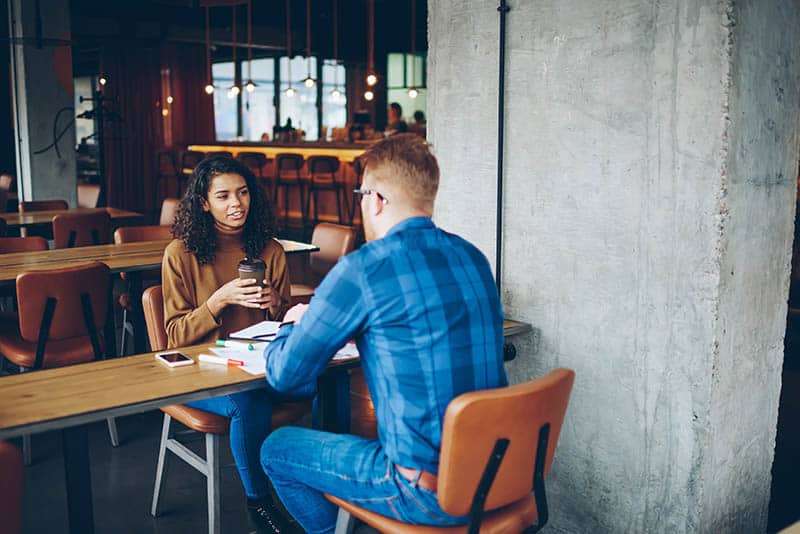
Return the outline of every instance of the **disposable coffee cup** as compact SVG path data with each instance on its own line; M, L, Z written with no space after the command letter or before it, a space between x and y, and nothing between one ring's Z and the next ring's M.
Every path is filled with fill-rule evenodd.
M249 279L255 279L260 287L264 286L263 280L265 279L266 271L266 265L264 261L260 259L251 259L245 258L239 262L238 268L240 279L244 280Z

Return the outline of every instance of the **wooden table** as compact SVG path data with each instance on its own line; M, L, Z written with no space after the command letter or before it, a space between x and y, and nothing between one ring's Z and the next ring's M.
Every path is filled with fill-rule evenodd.
M47 225L51 224L53 219L56 215L94 213L100 211L106 211L112 219L112 223L116 224L142 218L143 214L137 212L129 211L109 207L107 208L76 208L64 210L54 210L36 211L22 214L17 212L4 213L0 213L0 218L5 220L9 228L15 228Z

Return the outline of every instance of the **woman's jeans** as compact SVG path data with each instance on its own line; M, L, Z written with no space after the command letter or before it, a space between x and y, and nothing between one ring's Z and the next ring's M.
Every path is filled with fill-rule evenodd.
M272 402L265 388L186 403L186 405L230 418L230 448L246 494L250 498L259 498L268 496L268 481L259 464L259 453L262 443L269 433L271 428Z
M441 526L465 524L466 519L450 516L441 510L435 493L419 486L398 473L393 463L386 457L379 442L351 435L337 434L295 427L283 427L273 432L264 443L261 450L261 463L286 508L307 532L313 534L334 532L338 509L324 497L322 493L328 493L390 518L409 523Z

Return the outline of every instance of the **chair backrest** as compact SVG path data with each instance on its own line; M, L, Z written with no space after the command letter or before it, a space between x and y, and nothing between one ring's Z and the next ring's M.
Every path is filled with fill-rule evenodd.
M7 191L10 191L12 188L15 180L13 175L6 173L2 173L4 174L0 174L0 189Z
M44 238L36 236L38 237L4 237L0 238L0 253L28 252L48 250L48 243Z
M114 235L114 242L118 244L146 241L155 241L172 239L172 232L170 226L152 225L150 226L143 226L121 227L115 230Z
M91 213L61 214L54 217L52 222L54 243L55 249L85 246L107 244L111 242L111 223L109 214L104 210Z
M533 489L534 469L538 454L542 454L544 476L549 473L574 380L574 371L566 369L558 369L543 377L517 385L462 394L451 401L445 413L438 477L438 500L443 510L452 515L467 515L480 480L499 440L508 440L507 448L485 501L484 510L490 510L511 504L530 495ZM545 427L549 433L546 448L539 452L540 435Z
M267 158L265 154L258 152L239 152L236 157L243 164L249 168L252 172L258 176L262 176L263 168L267 163Z
M168 339L164 324L164 317L163 294L161 284L147 288L143 293L142 298L142 305L150 343L152 351L160 351L167 349Z
M312 236L312 243L321 249L310 254L309 267L314 274L322 279L336 263L338 259L354 250L357 232L356 227L327 223L319 223L314 229Z
M23 457L21 451L10 442L0 442L0 493L0 515L3 519L3 524L0 529L3 534L19 534L22 530L22 509L23 487Z
M205 158L205 154L203 152L187 150L182 153L181 160L181 169L179 169L182 173L183 169L194 169L197 165L201 161Z
M179 208L180 200L176 198L165 198L162 202L159 221L159 225L166 225L170 226L173 224Z
M290 153L281 153L276 155L275 162L275 172L277 177L282 177L282 173L286 172L291 173L288 175L294 178L299 178L299 173L302 168L304 161L304 159L302 155Z
M334 156L310 156L307 160L307 167L312 179L316 181L321 180L328 182L336 182L336 174L339 169L340 163L339 159Z
M89 361L99 356L99 345L95 346L90 336L101 331L107 320L109 299L110 269L105 265L96 261L83 265L60 269L25 272L17 276L16 287L19 310L19 325L21 337L27 342L41 344L41 342L83 338L87 350L70 349L66 362L63 355L50 354L43 350L43 355L37 358L36 368L50 367L52 363L49 359L61 357L57 365L64 365ZM49 314L49 328L45 325ZM105 341L113 344L114 339Z
M64 210L68 209L68 203L64 200L39 200L37 201L23 201L19 202L18 207L19 212L22 213L37 211Z
M77 203L79 208L96 208L98 203L101 191L101 186L98 184L78 184L77 189Z
M229 151L210 151L205 154L206 157L227 157L232 158L233 156L231 152Z
M174 151L171 149L161 149L156 152L158 174L162 176L173 177L177 174L176 164Z

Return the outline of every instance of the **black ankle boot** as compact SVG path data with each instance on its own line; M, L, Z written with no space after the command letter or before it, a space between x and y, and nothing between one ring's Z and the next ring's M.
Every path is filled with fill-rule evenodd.
M248 499L248 513L259 534L293 534L302 531L294 520L290 520L284 516L272 500L268 498L260 499Z

